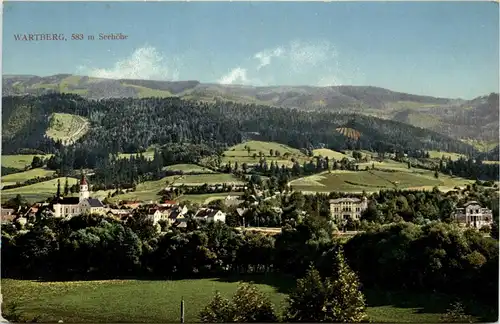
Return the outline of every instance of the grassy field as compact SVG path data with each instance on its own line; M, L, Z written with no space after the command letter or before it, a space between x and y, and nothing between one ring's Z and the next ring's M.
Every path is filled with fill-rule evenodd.
M88 130L88 126L89 124L87 119L81 116L71 114L63 113L55 113L50 116L49 128L46 131L46 135L50 138L63 141L63 143L68 142L73 142L77 140L83 136Z
M155 97L164 98L171 97L172 95L169 91L163 90L153 89L141 86L129 84L123 81L122 85L128 87L136 89L138 92L138 97L140 98L144 98Z
M434 178L432 171L417 169L398 169L399 165L393 165L395 172L390 172L386 170L352 171L332 171L332 173L325 172L321 174L301 178L295 180L290 183L293 189L305 192L329 192L334 191L357 192L373 192L381 190L394 189L403 189L430 190L435 186L445 191L453 189L456 186L464 186L472 181L448 176L440 174L438 179ZM385 166L389 169L389 165Z
M215 200L223 199L227 197L228 195L235 196L239 196L243 194L240 192L231 192L229 193L222 193L200 194L191 194L183 195L176 199L175 200L179 202L184 202L189 201L193 203L203 204L207 204Z
M62 177L55 179L13 189L3 190L1 192L1 200L4 201L12 198L19 194L21 195L30 202L35 202L46 199L50 197L55 195L57 191L57 182L59 178L61 185L61 191L64 187L66 178ZM75 184L79 181L74 178L67 178L70 186Z
M192 172L199 173L213 173L215 172L207 168L193 164L177 164L175 165L167 166L163 168L164 170L175 171L181 171L187 173L194 173Z
M38 177L46 177L55 174L55 171L51 170L47 170L42 168L35 168L37 169L32 169L27 171L15 173L4 176L1 177L2 186L8 185L10 184L14 184L18 182L22 182Z
M332 158L336 160L341 160L344 158L352 159L352 157L336 151L328 149L314 149L313 152L314 156L320 156L327 157L331 159Z
M431 151L428 151L430 156L430 158L441 158L443 155L446 159L447 158L451 157L452 160L457 160L461 158L462 157L466 157L462 154L449 152Z
M136 191L127 193L113 197L110 201L129 200L157 200L161 197L157 194L167 186L167 180L170 185L178 186L183 184L188 185L218 184L227 183L234 183L232 184L240 183L240 181L229 174L211 173L213 174L186 175L180 176L170 176L154 181L148 181L141 183L136 187ZM196 194L192 198L196 200Z
M286 305L285 300L287 294L295 284L291 279L268 276L252 276L254 277L227 279L207 279L164 281L112 280L104 281L58 282L39 282L2 279L2 292L4 297L3 310L4 315L9 303L16 302L19 306L20 313L24 320L31 320L38 316L38 322L53 322L61 320L65 322L178 322L180 318L180 302L183 297L185 301L185 322L199 322L198 313L211 299L216 290L229 299L237 288L237 280L253 281L259 289L268 295L276 308L281 310ZM438 322L440 317L445 311L451 301L449 297L436 294L415 294L366 291L367 312L372 322ZM480 308L476 307L472 311L477 312Z
M310 159L297 149L292 148L286 145L272 142L254 141L250 141L241 143L234 146L225 151L222 161L223 164L230 162L234 165L236 162L240 164L246 163L249 165L259 164L259 152L266 158L267 162L275 161L279 165L292 165L292 158L299 161L301 163ZM270 149L274 152L278 151L281 156L270 156ZM252 156L256 154L256 159ZM283 156L288 153L288 157ZM249 152L246 147L250 148Z
M26 166L31 165L34 156L38 156L40 157L47 158L51 156L50 154L44 155L33 155L29 154L25 155L2 155L1 158L1 166L23 170Z

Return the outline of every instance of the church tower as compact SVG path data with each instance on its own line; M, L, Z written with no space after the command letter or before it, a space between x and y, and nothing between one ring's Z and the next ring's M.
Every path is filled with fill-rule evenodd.
M88 184L84 175L82 174L81 180L80 181L80 185L79 198L80 202L84 200L89 198L89 193Z

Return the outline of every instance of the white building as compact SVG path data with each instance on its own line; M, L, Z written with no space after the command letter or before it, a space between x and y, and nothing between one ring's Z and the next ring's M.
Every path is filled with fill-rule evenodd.
M208 222L211 222L220 221L225 223L226 218L226 214L219 210L215 210L206 208L203 208L199 210L198 211L194 217L195 219L200 220L204 220Z
M460 225L474 227L479 229L484 226L491 226L493 222L493 217L492 212L489 208L484 208L476 201L471 201L465 204L464 204L462 208L458 208L455 214L455 218Z
M361 199L357 198L345 198L333 199L329 201L330 205L330 212L331 216L336 222L340 222L342 220L346 220L350 219L355 220L359 220L361 216L362 212L368 208L368 200L365 196Z
M56 203L55 202L53 206L54 212L54 217L71 217L82 214L104 214L105 210L104 206L100 200L94 198L90 198L89 186L84 176L83 175L80 181L80 186L79 197L67 197L58 199Z

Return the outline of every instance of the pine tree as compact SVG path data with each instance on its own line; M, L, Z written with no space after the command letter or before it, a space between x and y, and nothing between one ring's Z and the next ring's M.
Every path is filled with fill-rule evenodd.
M360 322L366 320L365 303L363 294L359 289L359 281L356 274L352 271L346 263L343 255L343 251L340 249L336 256L336 263L333 275L323 280L317 270L311 267L304 278L298 280L296 289L289 295L286 316L287 321L294 322Z
M64 196L67 196L69 193L69 185L68 178L66 177L64 189Z
M61 188L60 179L58 179L57 183L57 187L56 198L59 198L61 195Z

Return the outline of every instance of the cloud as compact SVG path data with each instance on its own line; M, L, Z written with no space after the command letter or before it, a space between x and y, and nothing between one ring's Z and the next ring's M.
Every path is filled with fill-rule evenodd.
M257 66L257 70L260 70L261 68L266 66L270 64L273 57L279 57L283 55L284 53L284 49L280 47L278 47L273 50L267 50L259 52L254 55L254 58L259 60L260 64Z
M224 84L251 84L255 85L260 80L275 81L274 76L287 76L287 80L294 79L303 79L305 75L315 73L322 73L315 80L319 80L318 84L331 85L335 85L339 84L336 69L338 66L338 56L333 44L328 41L309 41L295 40L286 44L261 50L251 56L252 60L249 64L233 68L230 72L219 79L219 83ZM260 83L260 85L270 85L269 82ZM318 72L318 68L323 69ZM288 82L284 80L283 84Z
M229 73L225 75L218 80L218 83L223 84L247 84L249 81L247 77L247 69L241 68L242 67L238 67L233 69L229 72Z
M178 58L167 59L153 47L149 46L144 46L135 50L129 57L119 60L110 68L100 68L84 66L80 66L78 69L80 73L93 77L117 79L135 79L158 80L177 80L179 76L178 66L180 62Z
M290 61L292 69L298 72L308 68L314 67L322 63L326 63L331 60L336 58L337 55L332 44L326 41L316 43L312 42L292 41L289 47L288 57Z

